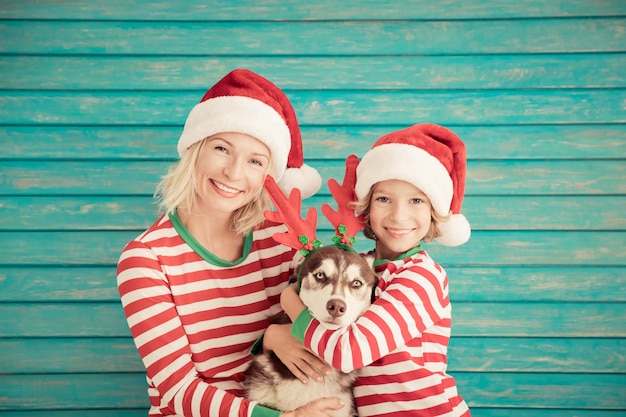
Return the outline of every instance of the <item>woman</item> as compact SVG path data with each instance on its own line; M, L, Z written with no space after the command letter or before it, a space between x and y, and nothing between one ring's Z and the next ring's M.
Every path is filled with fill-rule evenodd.
M294 110L283 92L268 80L248 70L239 69L231 72L213 86L190 112L178 144L180 159L164 177L157 190L165 213L146 231L125 247L118 264L118 287L131 333L147 371L148 392L151 404L149 416L282 416L326 415L323 410L342 407L337 398L324 399L289 413L268 409L243 398L242 377L251 359L250 348L267 329L263 342L264 348L272 350L293 370L319 379L326 366L289 334L289 328L274 325L268 328L270 318L281 310L279 297L293 271L294 250L275 242L272 237L275 232L284 230L283 226L263 221L263 212L270 204L262 185L267 174L273 175L285 192L297 184L308 197L319 189L321 179L315 170L303 164L300 133Z

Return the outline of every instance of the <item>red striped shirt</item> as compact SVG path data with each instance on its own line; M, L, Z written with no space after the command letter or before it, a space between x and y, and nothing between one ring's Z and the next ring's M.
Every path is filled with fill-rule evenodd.
M447 365L447 351L451 329L451 307L448 294L448 280L445 271L429 257L425 250L407 258L386 263L376 269L380 279L375 303L350 327L333 331L326 329L316 320L301 314L299 319L310 320L310 324L298 323L293 328L306 328L302 336L306 345L336 368L346 372L359 369L359 374L354 393L360 417L379 416L469 416L469 409L458 393L454 379L446 373Z
M268 318L280 312L280 295L293 271L294 250L272 240L273 233L286 231L283 225L264 223L248 237L249 251L237 262L227 262L216 258L193 242L187 243L178 232L185 229L176 216L162 216L153 226L125 247L118 263L118 288L131 333L147 371L148 391L151 405L150 416L178 415L185 416L250 416L255 405L243 398L242 380L244 371L251 361L250 348L269 325Z

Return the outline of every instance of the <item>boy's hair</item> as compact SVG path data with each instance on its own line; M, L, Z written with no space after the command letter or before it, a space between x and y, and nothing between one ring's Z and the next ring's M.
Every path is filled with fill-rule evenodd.
M158 199L160 209L167 214L173 213L179 208L192 212L196 207L197 202L195 169L198 162L198 157L207 142L206 138L192 146L181 158L178 162L171 166L157 187L154 197ZM232 230L241 235L247 234L265 220L263 212L270 208L270 200L263 186L256 197L246 205L234 211L232 222Z
M350 208L355 210L355 215L364 215L365 225L363 233L368 239L376 240L376 237L372 229L369 221L369 217L372 194L375 187L376 183L370 189L365 197L349 205ZM435 211L431 204L431 224L428 231L422 240L427 243L442 235L439 226L442 223L447 221L450 217L450 215L442 216Z

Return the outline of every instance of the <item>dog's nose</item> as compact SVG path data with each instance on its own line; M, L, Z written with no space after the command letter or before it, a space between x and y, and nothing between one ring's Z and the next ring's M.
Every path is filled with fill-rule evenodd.
M327 310L330 315L335 318L343 316L345 313L346 308L346 304L343 301L339 300L331 300L327 302L326 308Z

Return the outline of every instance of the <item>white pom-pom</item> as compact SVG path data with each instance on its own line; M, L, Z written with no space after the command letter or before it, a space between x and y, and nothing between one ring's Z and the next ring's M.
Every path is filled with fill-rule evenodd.
M471 228L465 216L461 214L452 214L448 221L440 223L439 226L442 236L436 238L436 242L445 246L458 246L465 243L469 240L471 233Z
M307 198L315 194L320 189L322 182L321 177L317 170L305 164L298 168L287 168L281 179L278 183L278 185L283 192L288 196L292 188L300 188L302 199Z

